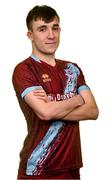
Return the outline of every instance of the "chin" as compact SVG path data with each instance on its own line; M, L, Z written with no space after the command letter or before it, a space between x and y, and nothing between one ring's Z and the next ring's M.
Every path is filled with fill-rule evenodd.
M50 55L54 55L56 53L54 52L47 52L44 54Z
M56 51L56 49L52 50L49 50L45 52L46 54L53 55Z

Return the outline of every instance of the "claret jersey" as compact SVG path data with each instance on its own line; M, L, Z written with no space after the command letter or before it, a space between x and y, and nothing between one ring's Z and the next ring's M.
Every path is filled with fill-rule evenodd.
M23 147L20 153L20 157L19 174L26 176L35 177L38 175L44 175L53 171L63 171L67 169L78 168L82 167L82 161L80 140L79 123L77 122L62 121L62 119L55 120L49 121L41 120L35 113L27 104L24 99L25 95L34 90L43 88L46 92L50 101L62 101L66 99L70 98L84 89L89 89L85 82L83 74L80 68L76 64L66 61L56 60L56 64L54 67L44 62L33 55L28 58L20 63L16 66L13 75L13 83L17 98L18 98L19 104L24 115L27 123L27 127L28 131L26 138L24 142Z

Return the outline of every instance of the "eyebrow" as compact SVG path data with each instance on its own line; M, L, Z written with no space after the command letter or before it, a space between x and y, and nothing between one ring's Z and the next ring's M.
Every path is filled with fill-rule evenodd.
M59 28L59 24L53 24L53 26L58 26Z
M43 28L47 27L45 26L47 25L42 25L38 27L38 29Z
M38 27L38 29L47 27L47 25L42 25ZM59 24L53 24L52 28L53 27L59 27Z

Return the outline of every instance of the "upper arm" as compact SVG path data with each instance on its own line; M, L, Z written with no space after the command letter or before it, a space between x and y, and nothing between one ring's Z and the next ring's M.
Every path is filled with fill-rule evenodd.
M40 119L47 120L48 120L48 118L46 114L47 114L47 104L44 100L40 99L35 96L34 95L32 90L30 93L29 91L29 93L25 95L24 99L26 103L30 106Z
M99 111L94 97L91 91L89 90L82 90L80 93L80 94L83 98L85 102L84 106L83 104L84 107L83 108L87 118L90 119L97 119L98 117Z
M33 74L29 64L23 63L21 63L17 65L13 73L12 80L14 88L17 94L21 96L23 99L24 97L24 96L33 90L36 89L42 88L38 78Z
M25 101L29 106L30 107L35 111L36 114L40 113L41 109L46 109L43 107L45 103L41 100L39 100L34 96L33 95L33 90L40 89L42 89L42 87L38 79L34 75L31 71L31 70L28 65L24 63L23 65L23 63L16 66L16 67L14 71L12 79L13 85L17 95L18 96L20 97L21 96L22 101Z
M77 66L79 70L79 73L77 81L77 92L83 97L85 104L83 106L82 110L84 110L84 112L90 115L92 119L92 117L94 118L98 116L98 109L94 96L92 92L86 83L85 78L81 69Z
M91 106L96 106L95 98L94 97L90 89L85 89L80 91L79 90L79 94L83 97L85 104L87 104Z
M85 102L85 104L92 105L92 106L96 106L95 98L94 97L90 89L86 83L84 75L81 69L81 68L76 65L79 70L79 72L77 82L77 90L78 94L80 94L83 98Z

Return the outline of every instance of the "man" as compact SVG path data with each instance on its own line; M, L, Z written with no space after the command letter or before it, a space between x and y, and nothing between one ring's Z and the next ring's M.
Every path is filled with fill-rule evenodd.
M98 115L98 109L95 100L89 87L87 86L82 72L78 65L72 62L59 60L55 58L55 52L59 44L60 34L60 20L58 15L54 9L48 6L36 6L28 13L26 21L28 30L27 36L32 41L32 52L31 56L17 65L13 74L13 83L19 103L27 122L28 134L24 142L23 148L20 154L20 162L18 174L18 179L80 179L80 169L82 166L82 162L80 142L79 121L91 119L97 119Z

